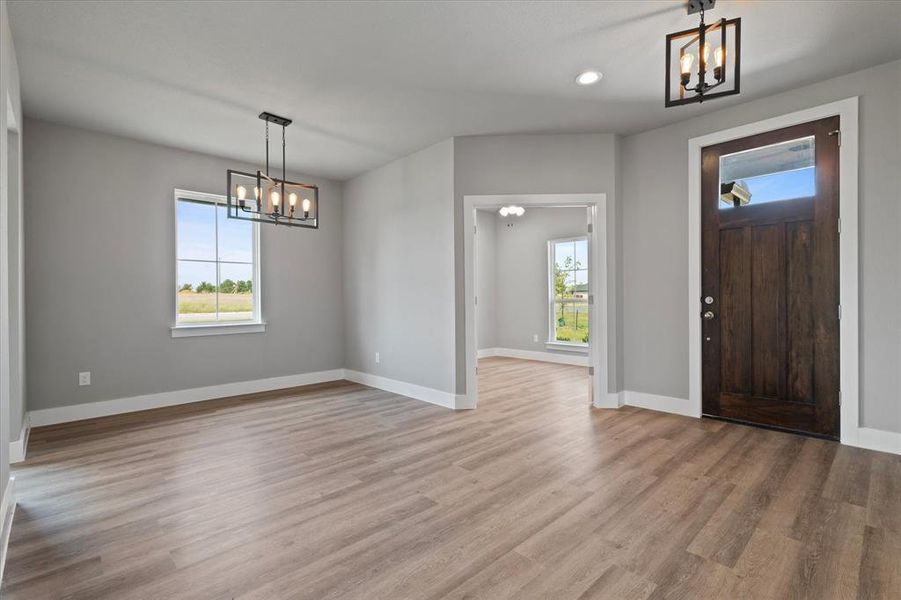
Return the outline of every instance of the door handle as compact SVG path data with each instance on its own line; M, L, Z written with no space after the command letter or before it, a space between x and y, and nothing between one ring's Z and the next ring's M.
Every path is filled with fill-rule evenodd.
M714 319L715 315L712 311L708 310L703 313L703 318L708 321Z

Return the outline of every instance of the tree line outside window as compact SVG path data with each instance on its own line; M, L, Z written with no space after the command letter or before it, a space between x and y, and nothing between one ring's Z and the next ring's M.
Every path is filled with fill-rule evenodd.
M185 283L179 288L179 292L213 293L217 292L231 294L252 293L252 280L240 280L234 281L230 279L225 279L217 286L214 284L206 281L202 281L195 285L190 283Z

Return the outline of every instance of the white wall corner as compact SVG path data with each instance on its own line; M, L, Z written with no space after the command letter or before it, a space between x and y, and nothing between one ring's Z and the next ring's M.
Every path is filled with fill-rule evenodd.
M15 509L16 504L15 487L15 478L11 476L7 483L0 499L0 584L2 582L8 546Z
M472 402L470 396L466 394L455 394L455 410L469 410L477 408Z
M624 405L624 392L608 392L601 400L595 399L593 403L593 408L608 408L617 409Z
M10 442L10 463L16 463L24 461L26 457L28 438L30 434L31 424L31 417L30 413L26 413L18 438Z
M451 409L458 409L458 395L453 393L368 373L347 369L345 373L345 379L368 386Z

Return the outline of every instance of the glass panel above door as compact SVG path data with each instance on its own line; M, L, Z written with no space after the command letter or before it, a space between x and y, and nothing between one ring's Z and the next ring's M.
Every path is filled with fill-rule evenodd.
M815 140L812 136L797 139L720 156L720 209L730 209L759 204L811 197L816 195L815 150Z

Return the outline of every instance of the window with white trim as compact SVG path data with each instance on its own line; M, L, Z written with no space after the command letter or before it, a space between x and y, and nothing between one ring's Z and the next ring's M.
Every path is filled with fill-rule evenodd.
M584 237L549 240L549 303L548 307L549 321L549 344L569 344L587 347L589 339L589 287L588 238Z
M260 323L259 272L259 225L252 222L227 218L227 204L224 196L179 190L175 191L176 237L176 327L192 327L208 325Z

